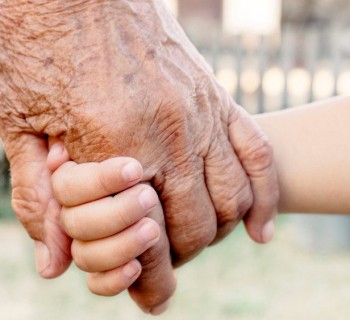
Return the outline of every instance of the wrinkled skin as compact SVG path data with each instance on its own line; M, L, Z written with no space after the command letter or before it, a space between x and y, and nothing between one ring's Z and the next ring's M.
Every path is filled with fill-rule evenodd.
M217 83L210 69L189 41L175 20L164 8L160 0L81 1L9 0L0 3L0 130L11 165L14 210L32 238L37 240L37 250L50 256L50 265L43 265L38 261L39 271L43 277L55 277L67 268L70 262L70 240L62 231L58 222L59 205L52 193L49 180L50 173L46 167L47 137L57 137L65 143L72 160L78 162L99 161L116 156L128 156L138 159L144 168L144 181L150 181L159 194L164 210L173 263L179 265L189 260L209 244L222 238L230 232L244 216L248 232L258 242L268 241L261 228L274 218L278 194L277 182L272 159L272 151L265 137L248 116ZM151 286L157 286L145 270L132 295L141 307L155 306L166 300L172 293L174 286L161 286L153 300L147 292ZM168 245L164 245L156 254L148 254L143 264L159 265L158 261L170 260Z

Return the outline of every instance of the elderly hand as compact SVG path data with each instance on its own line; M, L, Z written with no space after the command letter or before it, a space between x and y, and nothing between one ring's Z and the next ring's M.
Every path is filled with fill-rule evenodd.
M69 249L70 241L57 224L59 207L52 194L49 182L50 172L46 169L47 137L59 137L65 144L72 160L77 162L100 161L116 156L135 157L144 167L143 181L151 181L162 201L174 264L178 265L187 261L209 244L226 236L244 216L250 237L259 242L267 242L272 236L278 189L271 148L267 140L251 119L217 83L211 71L187 38L175 20L166 10L160 0L81 1L5 0L0 5L0 130L11 165L13 189L13 207L32 238L38 240L37 257L39 270L44 277L58 276L70 263ZM149 258L154 263L166 256L165 252ZM158 302L164 298L160 292Z

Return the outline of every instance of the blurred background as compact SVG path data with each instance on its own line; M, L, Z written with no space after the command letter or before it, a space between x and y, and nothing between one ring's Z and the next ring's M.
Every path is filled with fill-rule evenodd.
M191 39L212 67L219 80L235 99L251 113L270 112L341 94L350 94L350 3L345 0L164 0L182 25ZM209 249L196 260L178 271L178 290L175 296L173 306L161 319L236 319L240 320L257 319L328 319L349 319L350 311L348 300L350 293L350 223L349 217L335 216L307 216L281 215L278 220L277 234L273 243L267 246L259 246L250 241L241 227L221 244ZM49 281L40 279L35 273L32 242L11 213L8 163L0 143L0 319L28 320L61 319L150 319L136 309L126 294L112 298L95 297L85 288L84 275L73 267L59 279Z

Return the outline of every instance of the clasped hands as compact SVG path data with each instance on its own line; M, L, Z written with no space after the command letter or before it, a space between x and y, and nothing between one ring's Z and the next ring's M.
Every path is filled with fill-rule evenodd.
M153 312L172 295L175 286L171 265L179 266L196 256L203 248L224 238L243 219L249 234L254 240L264 243L271 239L278 195L277 180L271 148L266 138L247 113L233 101L217 82L211 70L187 38L175 20L158 0L128 1L77 1L73 4L65 1L3 1L0 5L1 26L0 41L0 131L11 166L13 192L11 201L18 217L36 243L36 255L38 271L44 278L59 276L70 265L72 235L74 258L82 268L92 272L104 271L111 267L117 268L129 261L129 267L136 269L141 266L133 259L148 248L152 248L139 256L143 272L130 290L132 296L144 310ZM74 222L66 222L66 231L61 226L61 216L69 216L66 209L62 215L60 202L65 207L78 208L86 202L93 206L93 201L111 201L130 192L141 192L140 188L152 189L139 185L118 193L140 181L151 183L160 198L164 214L159 206L150 211L131 201L130 216L124 214L117 229L113 228L115 211L87 212L86 225L82 234L75 234ZM149 218L158 221L150 229L159 232L156 242L140 243L121 255L126 259L97 267L86 257L102 254L99 245L104 242L108 250L113 247L113 234L126 240L146 219L148 227L153 225ZM59 166L54 161L46 163L49 152L48 142L55 138L63 142L71 160L77 163L93 162L88 180L73 174L56 187L57 200L51 185L52 170ZM119 288L110 288L112 294L130 285L116 270L109 274L111 278L94 273L88 283L98 292L97 283L107 289L109 284L122 284ZM130 157L140 162L140 173L128 182L122 179L122 167L109 158ZM111 220L107 225L99 224L100 215L111 215ZM103 192L92 198L87 195L98 193L98 185ZM136 223L131 229L121 229ZM106 163L107 172L102 171ZM63 168L74 163L68 162ZM83 253L79 261L79 252Z

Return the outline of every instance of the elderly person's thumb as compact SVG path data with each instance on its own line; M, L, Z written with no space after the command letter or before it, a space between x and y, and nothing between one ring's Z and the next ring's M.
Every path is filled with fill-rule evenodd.
M63 231L60 226L59 219L60 207L53 194L50 180L51 174L46 162L48 154L48 147L46 139L30 134L22 134L15 134L7 135L5 139L5 150L10 162L11 167L12 187L12 206L18 218L25 228L31 238L35 240L35 245L36 265L38 273L44 278L53 278L58 276L64 272L70 264L71 260L70 248L71 240Z

